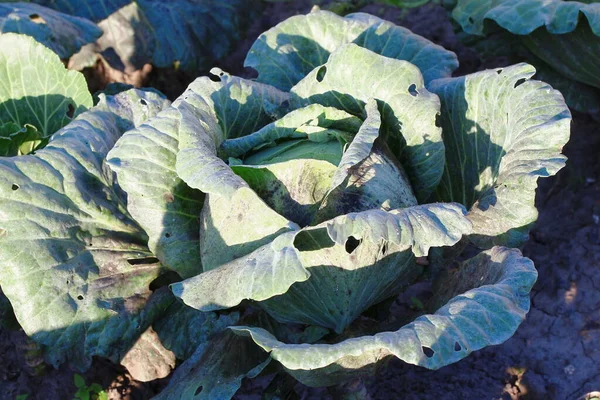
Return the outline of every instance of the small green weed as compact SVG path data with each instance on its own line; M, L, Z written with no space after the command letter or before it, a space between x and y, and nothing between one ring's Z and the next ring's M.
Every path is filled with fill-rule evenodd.
M425 308L422 302L417 298L413 296L411 296L410 301L411 301L410 308L414 310L423 311L425 310Z
M92 383L91 385L87 386L85 381L83 377L78 374L74 374L74 383L78 390L75 394L74 400L108 400L108 395L100 385L96 383Z

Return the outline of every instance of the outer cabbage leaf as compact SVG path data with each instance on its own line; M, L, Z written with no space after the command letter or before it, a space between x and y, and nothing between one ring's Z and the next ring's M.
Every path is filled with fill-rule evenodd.
M546 177L554 174L564 166L566 158L560 152L570 136L570 114L561 94L542 82L529 80L535 73L535 69L527 64L520 64L506 68L484 71L461 77L433 81L429 88L440 97L442 104L442 122L447 161L442 181L436 193L439 201L456 201L470 208L469 217L474 224L473 241L481 246L490 247L495 244L520 245L527 239L530 225L537 219L537 211L534 203L538 177Z
M180 282L171 285L171 291L186 304L201 311L210 311L230 308L237 305L244 299L250 299L260 301L287 292L290 286L296 282L308 280L310 273L303 267L298 253L293 245L294 233L289 232L275 238L272 242L261 247L245 256L232 261L217 268ZM216 286L221 289L215 291Z
M566 78L546 63L532 54L529 54L526 61L535 67L536 71L535 79L546 82L563 95L567 104L570 108L579 112L590 114L597 117L600 116L600 90L593 86Z
M600 60L597 56L600 52L600 4L596 4L595 13L598 20L597 26L591 28L587 21L581 21L573 32L560 35L553 34L544 29L540 29L527 36L523 37L523 41L529 50L565 77L600 89Z
M246 378L250 379L256 377L271 361L269 354L254 344L251 338L237 335L229 329L211 336L209 341L203 342L189 359L179 367L170 380L169 385L155 398L160 400L199 399L229 399L233 397L241 385L242 379ZM265 329L283 340L293 343L314 343L322 338L329 332L325 328L311 326L301 329L297 326L291 327L279 324L262 312L249 312L239 320L237 324L247 324ZM201 330L199 335L204 336L205 331ZM217 323L224 320L222 315Z
M372 210L340 216L315 227L306 228L298 233L294 242L302 264L311 275L307 281L295 283L285 294L273 297L260 303L267 312L281 322L312 324L333 329L339 334L363 312L373 305L398 294L415 281L423 273L423 267L415 261L415 257L426 255L430 247L453 246L465 235L471 233L471 225L464 215L465 210L458 204L431 204L390 211Z
M499 57L507 59L509 64L519 63L525 61L537 68L535 78L549 84L555 89L560 91L563 95L567 104L571 109L596 116L600 115L600 91L596 88L587 84L567 78L541 59L528 50L525 44L530 42L529 36L519 36L502 30L483 37L472 35L460 34L461 40L464 44L475 49L477 53L484 63L489 65ZM552 37L559 40L561 46L567 35L561 35L560 38ZM566 54L566 53L554 51L555 54ZM578 62L586 57L577 57ZM579 68L575 66L571 72ZM561 61L560 68L564 66Z
M491 20L510 32L519 35L528 35L538 28L543 27L550 33L560 35L574 31L578 25L580 13L586 16L595 34L600 36L600 4L559 0L458 0L457 4L452 13L453 18L457 20L466 33L478 35L484 35L486 29L485 20Z
M288 90L315 68L325 63L331 53L344 44L353 43L387 57L409 61L417 66L423 74L425 82L438 78L449 77L458 66L455 54L403 28L373 16L361 13L351 14L344 18L328 11L319 11L304 15L291 17L261 35L254 44L247 55L244 65L259 71L258 81L270 84L283 90Z
M11 33L24 34L30 36L56 53L62 59L67 59L85 45L93 42L102 35L102 30L92 22L83 18L73 17L36 4L18 3L0 3L0 33Z
M449 246L457 243L464 234L470 233L472 224L464 217L465 209L456 204L431 204L387 212L373 210L341 216L315 227L308 227L296 233L287 233L247 256L172 286L173 292L188 305L203 311L209 311L233 307L245 299L262 301L261 306L280 322L295 322L328 327L340 332L369 306L396 294L413 281L423 271L413 257L427 255L429 247ZM349 249L347 241L360 240L356 248ZM210 289L215 287L221 287L218 291Z
M441 135L442 129L436 125L436 116L439 112L439 99L424 88L423 78L417 67L405 61L387 58L353 44L347 44L336 50L324 65L313 70L292 88L292 106L296 108L307 104L316 103L341 109L356 115L366 117L365 104L370 98L376 99L380 107L382 124L380 135L405 169L417 199L421 202L426 201L439 182L444 166L444 146Z
M35 0L34 2L50 7L62 12L93 20L105 33L98 41L96 49L103 53L113 67L128 72L141 69L145 63L150 63L157 67L171 67L175 65L186 71L192 72L208 67L231 51L232 47L240 38L246 23L257 13L259 3L252 1L232 0L228 1L210 0L175 0L171 1L151 0Z
M345 244L349 237L375 242L381 240L398 245L403 249L411 248L416 257L426 257L431 247L451 246L457 243L463 235L471 232L471 224L464 216L465 210L461 205L454 203L434 203L385 212L381 210L372 210L344 215L327 222L327 232L331 239L339 245Z
M270 363L271 359L267 353L255 345L251 339L237 335L227 328L225 331L212 335L208 340L201 343L191 357L176 370L168 385L155 399L161 400L198 399L228 399L232 398L241 385L243 378L254 378ZM294 342L298 339L317 340L325 334L321 330L308 328L303 332L290 335L288 331L260 311L244 315L239 323L258 326ZM206 333L200 330L200 335Z
M160 400L169 400L192 399L196 400L231 399L240 387L243 378L254 378L268 365L271 360L268 354L253 344L251 340L236 335L229 330L215 337L204 345L199 346L195 353L184 363L178 367L171 379L169 386L153 399Z
M176 357L174 353L163 346L159 337L151 327L144 331L137 340L120 361L121 365L125 367L133 379L142 382L148 382L167 377L175 367L176 361Z
M67 71L57 55L30 37L10 33L0 35L0 111L0 123L13 122L22 128L26 124L33 125L39 131L42 138L48 137L70 122L75 117L92 106L92 98L89 92L83 75L77 71Z
M362 375L373 373L378 363L393 355L408 363L432 369L437 369L462 359L472 352L487 346L501 343L510 338L525 317L530 305L529 293L537 277L537 273L530 259L522 257L519 250L495 247L465 262L453 273L443 281L444 288L436 301L445 305L432 314L424 315L394 332L382 332L375 335L354 337L335 344L288 344L278 341L272 334L261 328L242 326L232 328L237 334L250 337L275 360L281 363L287 372L308 386L327 386Z
M123 132L134 127L134 122L153 116L166 101L155 93L132 90L110 97L102 97L100 103L54 135L47 146L33 155L0 159L0 285L12 304L16 315L25 332L35 340L47 346L47 357L54 366L68 359L78 370L89 367L92 356L99 355L118 362L138 337L173 299L166 293L153 296L148 286L163 270L146 246L147 236L127 212L125 196L116 183L104 160L106 155ZM141 101L149 105L142 109Z
M460 0L453 12L453 16L467 33L479 35L487 34L493 28L488 21L492 21L513 34L520 35L523 42L529 50L562 75L578 82L600 88L600 59L596 56L600 51L600 4L593 2L587 5L583 2L556 0ZM580 18L581 13L586 18Z
M238 312L233 312L221 315L211 312L201 312L195 309L185 305L178 301L174 301L160 318L155 321L152 326L160 338L161 343L168 349L172 351L180 359L185 360L191 357L198 347L206 344L211 337L223 331L229 326L239 323L240 316Z
M183 277L189 277L201 272L199 242L199 226L198 218L203 202L203 194L187 186L177 175L175 168L176 159L179 148L179 130L181 114L176 108L170 107L139 127L124 134L107 156L108 164L117 174L120 186L127 192L128 199L127 206L129 212L142 227L149 237L148 246L164 266L173 270Z

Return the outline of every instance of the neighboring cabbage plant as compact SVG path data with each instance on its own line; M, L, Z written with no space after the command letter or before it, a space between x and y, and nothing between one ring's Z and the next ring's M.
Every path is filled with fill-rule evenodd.
M30 36L56 53L61 59L66 60L80 50L82 46L93 42L101 36L102 30L91 21L58 12L49 8L34 4L19 2L0 2L0 34L11 33L17 33Z
M452 15L467 34L481 37L468 39L484 57L503 56L514 62L518 60L526 60L534 65L538 71L537 77L550 83L563 93L569 106L578 111L589 113L600 118L600 61L597 56L600 52L600 1L529 0L458 0Z
M148 284L165 270L147 248L147 236L127 212L125 196L105 162L105 157L122 133L135 127L170 103L155 92L131 90L110 96L101 94L97 105L93 106L84 78L79 72L66 70L57 55L29 36L3 33L0 37L0 227L0 285L11 306L18 321L27 334L42 345L47 361L56 366L67 360L81 371L91 364L92 356L104 356L118 363L147 328L173 300L170 294L154 295Z
M32 0L31 2L71 15L87 19L96 23L103 33L97 42L86 47L83 52L71 61L70 67L79 70L96 63L96 53L100 53L112 68L127 73L132 73L148 64L162 68L176 67L191 73L210 67L216 61L230 53L235 43L241 39L246 26L259 11L260 0L245 1L237 0L222 1L218 0L137 0Z
M159 398L231 398L245 378L256 377L272 359L299 381L312 386L330 386L369 372L394 356L409 363L435 369L460 360L473 351L508 340L529 311L529 292L536 279L535 267L518 250L505 247L522 245L537 214L534 203L537 178L555 174L566 162L560 152L569 137L570 114L560 93L543 82L530 80L536 70L526 63L450 79L457 62L455 55L405 29L364 13L343 18L326 11L290 18L258 37L244 63L259 72L257 80L245 80L214 69L215 77L200 77L168 109L121 137L106 157L127 197L127 212L148 236L148 248L161 264L186 279L169 287L188 307L169 310L154 327L165 344L181 358L188 358ZM422 316L395 315L386 319L383 304L426 277L434 277L433 293ZM239 325L217 335L211 327L234 320ZM473 257L461 254L466 246ZM487 249L474 253L475 245Z
M84 77L79 72L66 70L58 55L29 36L8 33L0 35L0 118L0 156L12 156L28 154L45 145L52 134L59 130L92 105L92 97L89 92Z

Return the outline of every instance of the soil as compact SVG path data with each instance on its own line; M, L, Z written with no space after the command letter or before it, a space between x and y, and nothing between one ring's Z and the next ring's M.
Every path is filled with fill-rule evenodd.
M540 276L532 292L531 309L526 320L511 339L501 345L488 347L472 354L462 361L436 371L431 371L394 360L377 375L364 381L372 399L545 399L578 399L591 398L594 391L600 391L600 247L600 126L586 115L576 114L573 121L571 140L563 151L569 158L567 165L557 176L541 180L536 200L540 216L523 253L534 261ZM27 399L72 399L75 393L74 372L65 366L57 370L42 365L39 353L22 331L0 327L0 399L16 399L18 395L28 394ZM408 11L374 5L362 9L404 26L458 54L461 66L455 74L460 75L484 68L475 53L460 44L444 9L436 5L428 5ZM159 392L168 382L168 378L148 383L132 381L124 368L102 359L96 359L91 369L83 375L87 384L98 383L107 390L110 399L146 399ZM309 0L288 3L272 2L265 11L264 16L253 25L247 39L220 67L234 74L250 77L252 72L241 67L246 52L259 33L292 15L309 12L313 2ZM303 398L332 398L330 392L299 387ZM244 385L245 398L261 398L258 392L264 385Z

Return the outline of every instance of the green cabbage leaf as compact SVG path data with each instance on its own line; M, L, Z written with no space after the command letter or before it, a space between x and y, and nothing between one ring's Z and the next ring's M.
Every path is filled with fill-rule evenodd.
M153 116L168 104L167 100L152 92L132 90L113 96L101 97L100 103L54 134L45 147L34 154L0 159L0 261L3 267L0 272L0 285L11 303L18 321L29 336L46 347L46 358L55 366L67 360L78 369L89 368L92 356L99 355L118 362L139 336L173 300L167 293L152 294L149 285L164 269L147 247L147 236L126 210L126 197L105 162L106 155L123 132L134 127L134 123Z
M534 0L459 0L452 13L453 17L467 34L488 37L498 36L499 29L515 37L511 39L522 46L520 51L517 46L505 46L501 54L509 57L514 61L526 61L533 64L540 72L537 78L545 80L563 92L569 106L576 110L598 115L597 102L600 85L600 61L597 56L600 50L600 4L592 1Z
M53 51L62 59L67 59L80 50L82 46L92 43L102 34L102 30L91 21L59 12L37 4L19 3L2 3L0 5L0 34L13 33L28 35Z
M68 71L55 53L29 36L11 33L0 34L0 79L3 83L0 87L0 156L7 157L28 154L44 146L52 135L69 123L80 114L92 106L92 99L83 75L75 71Z

